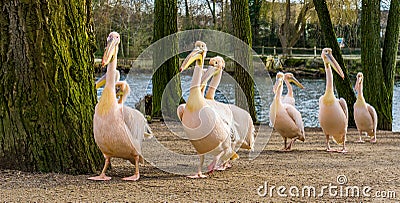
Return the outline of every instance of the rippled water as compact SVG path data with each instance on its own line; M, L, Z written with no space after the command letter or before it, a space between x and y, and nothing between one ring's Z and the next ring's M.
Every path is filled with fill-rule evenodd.
M325 87L325 79L298 79L304 85L305 89L302 90L296 87L293 88L296 101L296 107L300 112L303 118L304 124L307 127L319 127L318 116L318 101L320 96L324 93ZM257 93L255 97L258 119L262 122L268 122L269 106L272 101L273 96L271 83L266 81L265 76L255 76L258 91L262 94ZM130 73L129 77L126 77L131 88L131 92L126 105L133 106L147 94L151 94L152 85L151 82L151 74L146 74ZM220 86L218 88L215 99L222 102L233 104L235 99L235 85L233 78L224 73ZM393 118L393 131L400 131L400 81L396 81L394 89ZM189 91L191 76L182 74L181 79L184 99L187 99ZM98 95L101 95L102 89L98 89ZM122 75L121 79L124 80L127 75ZM286 92L286 87L284 90L284 95Z

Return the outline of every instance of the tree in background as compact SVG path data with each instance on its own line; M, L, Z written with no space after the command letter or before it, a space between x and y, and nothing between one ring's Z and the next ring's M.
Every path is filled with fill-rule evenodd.
M285 19L283 23L281 25L279 31L279 37L283 50L283 54L286 55L289 53L289 48L294 46L300 38L304 32L309 11L314 7L312 1L308 1L303 4L297 17L294 22L292 19L291 2L290 0L286 0L286 10Z
M249 7L248 0L231 0L231 8L232 16L233 32L234 36L240 39L249 45L249 49L244 50L242 49L235 48L234 56L237 61L235 61L234 73L234 77L239 87L236 87L236 101L238 106L243 108L248 109L253 121L257 122L254 99L254 82L252 76L253 76L254 68L252 62L252 56L251 49L252 43L251 26L249 14ZM245 98L242 95L238 93L240 90L244 92ZM241 64L237 63L240 62Z
M153 3L149 0L145 0L135 1L137 0L121 1L94 0L92 5L94 22L94 31L96 38L96 42L98 49L96 53L98 57L102 56L105 47L104 38L112 31L116 31L121 35L121 39L119 57L124 58L133 58L138 56L144 49L150 45L152 41L153 23Z
M353 104L355 103L356 99L350 80L347 69L344 62L339 45L337 41L336 35L333 28L329 11L325 0L324 1L318 0L314 0L315 9L316 9L323 34L324 35L325 43L328 47L332 49L332 53L334 57L337 61L344 72L345 78L343 79L337 74L333 74L334 78L334 83L336 87L339 97L343 97L346 101L348 105L349 119L349 126L355 126L355 122L353 118Z
M94 37L92 32L91 1L72 0L60 2L52 0L32 1L1 1L2 15L0 15L0 79L2 83L0 90L0 168L14 169L26 171L58 172L78 174L95 172L100 165L103 158L94 141L92 119L97 98L94 86L93 69Z
M361 52L362 68L365 76L364 89L366 101L376 108L378 116L378 129L391 130L392 128L392 105L393 97L394 75L398 45L400 20L399 15L399 0L395 0L391 2L387 26L386 30L383 56L384 60L382 60L380 38L380 0L363 0L362 3L361 26Z
M168 40L167 44L163 45L163 49L158 50L159 52L153 54L153 66L167 60L159 67L153 67L155 71L152 80L153 91L152 106L152 117L161 117L163 112L161 108L162 99L166 99L168 107L169 112L165 112L168 116L176 115L176 110L177 104L175 102L176 98L181 98L181 90L179 77L173 77L179 73L179 59L177 55L168 59L164 57L165 52L170 51L173 53L177 53L177 49L178 43L176 38L172 42ZM154 17L154 33L153 38L154 42L164 37L175 33L178 31L177 24L177 0L155 0ZM165 88L170 81L173 82L171 88L166 89L166 93L163 98Z
M262 0L249 0L249 13L252 29L253 39L252 43L253 45L260 44L260 38L259 40L260 32L259 34L260 26L260 13L262 4Z

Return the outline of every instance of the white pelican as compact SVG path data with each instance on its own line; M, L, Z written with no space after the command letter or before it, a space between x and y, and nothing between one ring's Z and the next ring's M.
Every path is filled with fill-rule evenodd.
M201 92L201 78L202 76L204 59L207 51L207 48L204 42L196 41L194 50L187 56L180 69L181 72L189 67L190 64L196 61L196 65L193 73L189 96L186 105L178 107L177 111L183 125L185 131L196 150L200 158L200 162L197 174L187 177L192 178L202 178L206 177L201 170L204 160L204 154L210 154L214 156L213 162L207 167L211 173L222 160L222 164L226 163L230 158L234 159L238 157L231 147L231 137L234 133L232 129L233 122L227 119L233 116L224 114L224 112L231 112L222 105L218 105L214 102L207 102Z
M340 67L337 62L332 55L332 50L329 48L323 48L321 56L324 62L325 69L326 75L326 87L325 94L319 98L319 119L320 125L326 137L326 143L327 151L335 151L330 148L329 141L329 136L332 136L334 141L339 144L343 144L343 149L337 152L347 152L345 146L347 129L348 125L348 110L346 102L343 98L337 99L334 94L333 85L333 75L331 67L344 79L344 75Z
M363 96L363 75L361 72L357 74L357 80L354 88L357 92L357 99L354 105L354 119L356 123L357 129L359 132L359 141L357 142L363 142L361 137L363 132L366 132L370 137L374 137L369 141L372 143L376 142L376 134L378 118L377 114L373 106L365 102L365 100Z
M277 130L284 139L284 146L283 151L290 151L292 146L296 139L298 139L304 142L305 138L305 134L304 127L301 115L299 111L292 105L284 103L282 103L282 96L284 76L283 72L279 72L276 76L276 81L274 87L274 91L275 95L272 103L270 106L270 121L275 130ZM287 144L287 138L292 139L288 146Z
M126 159L135 164L135 172L133 176L123 178L123 180L130 180L135 181L139 179L139 162L143 162L143 158L141 154L141 144L144 136L151 137L151 131L143 115L138 111L117 102L115 90L117 69L116 71L117 63L118 46L120 41L119 33L111 32L107 39L107 46L103 57L102 64L104 66L108 64L107 69L106 83L101 97L98 104L96 105L95 110L93 125L94 136L96 143L102 152L105 158L105 162L104 167L100 175L95 177L90 177L91 180L111 180L105 173L110 163L111 157L114 157ZM127 94L124 95L126 98Z
M295 99L293 95L293 89L290 83L293 82L294 84L302 89L305 87L296 79L292 73L285 73L284 76L284 81L286 85L288 90L287 94L283 97L282 102L282 103L286 103L294 106L295 104Z
M235 123L235 127L238 134L243 136L244 140L242 139L236 141L235 144L242 143L240 147L246 149L252 150L254 145L254 127L252 119L249 113L243 109L235 105L228 105L232 112ZM204 86L212 76L205 98L210 100L214 100L216 90L219 85L223 73L223 69L225 66L225 62L223 58L219 56L211 58L209 62L210 66L207 71L203 75L202 79L202 83ZM232 147L235 149L235 146Z

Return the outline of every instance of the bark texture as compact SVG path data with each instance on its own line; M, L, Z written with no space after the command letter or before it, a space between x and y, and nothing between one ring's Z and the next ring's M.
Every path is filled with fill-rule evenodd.
M0 88L0 168L13 169L28 171L75 173L93 173L101 164L102 156L93 139L92 123L96 98L96 92L94 88L93 66L94 38L92 31L91 8L91 1L65 0L66 1L45 0L15 1L1 1L0 6L2 13L0 17L0 80L2 84Z
M400 0L392 0L391 3L388 17L383 49L382 56L382 61L383 75L385 79L385 83L387 92L387 109L392 110L393 97L394 85L394 79L396 67L396 59L398 51L400 31ZM389 113L392 111L388 111L390 124L386 126L379 125L381 128L388 129L387 127L392 125L392 114Z
M318 15L319 21L327 47L332 48L332 53L335 58L342 69L345 76L344 80L337 74L333 72L334 80L334 84L336 88L339 97L341 97L345 99L348 105L349 117L349 127L355 127L353 104L355 103L356 99L350 80L347 68L346 68L339 45L337 42L336 35L334 31L328 8L325 0L314 0L313 2Z
M169 59L165 58L166 52L170 52L177 54L177 49L178 43L177 38L171 37L167 40L163 40L162 49L161 49L153 55L153 62L154 66L165 61L160 67L153 67L155 71L152 80L153 89L152 108L152 116L155 117L167 116L169 117L176 116L176 108L178 105L181 94L180 80L179 77L173 77L179 73L179 59L177 55ZM178 31L177 26L177 0L155 0L154 23L154 42L164 37L175 33ZM166 102L163 110L162 109L162 102L163 98ZM172 82L168 89L164 89L170 81Z
M254 96L254 81L252 77L254 72L254 68L252 62L252 55L251 51L252 41L251 26L249 14L249 5L248 0L231 0L231 7L233 27L233 35L240 39L245 43L249 45L249 49L243 49L243 47L238 45L234 45L236 46L234 54L235 60L235 69L234 77L238 85L236 88L236 102L238 106L248 110L254 122L256 122L257 118L255 109ZM244 95L237 93L243 91Z
M388 96L388 90L386 86L384 73L382 67L382 62L380 40L380 0L362 0L361 27L361 54L362 68L364 75L364 95L366 102L375 107L378 115L378 129L392 130L392 114L391 101Z

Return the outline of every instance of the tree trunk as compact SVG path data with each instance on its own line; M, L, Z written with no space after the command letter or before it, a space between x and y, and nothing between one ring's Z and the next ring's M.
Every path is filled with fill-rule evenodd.
M279 32L279 37L283 50L283 54L288 56L289 52L289 48L294 46L300 38L302 35L305 29L306 21L308 12L315 6L310 2L307 2L303 5L299 14L296 19L296 22L294 23L291 22L291 5L290 0L286 0L286 10L285 19L284 23L281 25Z
M185 29L191 29L192 27L192 22L190 16L190 11L189 7L188 0L186 0L184 1L185 5L185 16L184 23L185 21L184 25Z
M385 86L385 79L382 67L380 40L380 0L362 0L361 27L361 55L362 67L364 75L364 93L366 101L370 104L375 107L378 115L378 128L381 129L391 130L392 117L391 114L392 109L387 105L392 102L388 100L388 92Z
M260 0L249 0L250 5L249 6L250 17L252 28L253 40L252 44L255 46L261 45L259 38L260 22L260 10L262 5L262 1Z
M1 56L0 67L0 96L0 168L28 171L57 172L77 174L95 172L101 164L103 158L94 141L93 134L93 123L94 107L97 99L94 87L93 66L95 45L93 31L91 13L91 1L73 1L35 0L28 3L17 1L0 1L2 12L0 16L0 52Z
M393 97L394 85L394 79L396 67L396 60L398 49L399 44L400 22L400 0L392 0L391 3L387 23L382 56L382 60L383 74L385 79L385 83L387 92L387 108L392 110ZM392 125L392 116L390 113L390 123L385 125ZM387 126L382 126L381 123L380 127L387 129Z
M154 53L153 60L153 65L155 66L165 60L167 61L159 67L153 67L155 71L152 80L153 87L152 110L152 117L171 116L176 116L176 108L181 96L180 80L179 77L173 77L179 73L179 59L177 55L167 60L164 56L168 49L173 53L177 53L178 40L175 37L172 41L168 40L162 47L158 53ZM154 23L154 42L164 37L177 32L177 0L155 0ZM165 108L162 113L162 105L161 104L163 99L167 102ZM172 85L164 92L165 88L170 81Z
M210 0L209 0L206 0L207 4L208 7L212 15L213 21L213 29L216 29L217 28L216 21L216 15L215 4L215 0L212 0L211 1L212 1L212 7L211 5Z
M334 57L337 61L344 72L345 78L343 79L337 74L333 74L334 78L334 82L338 95L346 100L348 108L349 114L349 126L355 127L355 123L353 115L354 112L353 107L354 102L355 103L356 99L350 80L347 69L345 66L344 62L339 45L337 42L336 36L333 27L331 20L329 11L325 0L322 1L318 0L314 0L313 2L318 15L319 21L323 35L324 35L325 43L328 47L332 49L332 53Z
M231 0L231 9L234 35L240 39L244 42L249 45L248 49L235 48L234 56L235 60L235 69L234 77L237 83L236 92L236 103L238 106L248 110L254 122L257 122L257 117L255 109L254 96L254 82L252 77L254 72L254 68L252 62L251 46L252 44L251 29L251 25L249 15L249 7L248 0ZM243 91L244 95L238 93ZM234 46L240 47L238 44Z

